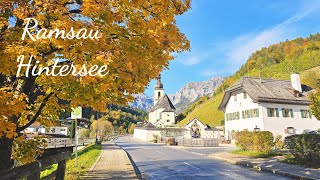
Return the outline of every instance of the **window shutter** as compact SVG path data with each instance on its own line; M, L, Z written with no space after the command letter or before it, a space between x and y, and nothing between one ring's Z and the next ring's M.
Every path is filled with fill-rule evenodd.
M302 110L300 110L301 114L301 118L304 118L304 111Z
M242 119L244 119L244 111L242 111Z
M294 116L293 111L294 110L290 109L291 118L295 117Z
M282 113L282 117L285 117L285 109L283 108L281 109Z
M268 117L271 117L270 109L268 107L267 110Z
M312 113L313 112L309 111L309 118L312 118Z
M257 115L258 118L259 116L259 109L260 108L256 109Z
M278 108L275 108L276 113L276 117L279 117L279 112Z

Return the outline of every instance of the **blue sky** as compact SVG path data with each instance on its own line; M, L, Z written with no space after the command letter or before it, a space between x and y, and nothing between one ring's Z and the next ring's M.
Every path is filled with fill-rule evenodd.
M162 80L166 94L173 94L179 90L182 86L189 82L203 81L211 78L214 76L231 76L244 63L252 53L264 47L290 39L301 37L305 37L315 33L320 32L320 0L254 0L230 1L212 0L193 0L191 10L177 18L177 24L181 31L186 34L191 43L191 51L179 54L170 64L169 69L162 72ZM148 95L152 96L155 81L151 81L145 92Z

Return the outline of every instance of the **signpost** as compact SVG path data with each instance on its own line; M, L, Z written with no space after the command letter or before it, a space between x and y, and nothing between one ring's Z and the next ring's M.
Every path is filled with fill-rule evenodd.
M78 106L77 108L72 108L71 117L71 119L75 120L75 152L76 162L76 166L78 166L78 155L77 151L79 150L77 150L78 144L78 140L77 125L77 120L82 118L82 107Z

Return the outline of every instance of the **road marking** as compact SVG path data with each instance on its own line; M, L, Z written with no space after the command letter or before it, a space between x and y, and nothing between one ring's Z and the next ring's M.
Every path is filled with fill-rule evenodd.
M157 152L164 155L164 153L159 151L155 151Z
M202 171L202 170L186 162L182 162L185 164L198 170L198 171Z
M194 152L191 151L191 153L198 155L205 156L205 154Z

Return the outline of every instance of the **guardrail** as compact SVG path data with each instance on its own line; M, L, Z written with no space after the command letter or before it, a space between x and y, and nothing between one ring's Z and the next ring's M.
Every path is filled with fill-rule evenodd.
M26 178L28 180L40 180L40 172L50 165L58 163L58 167L56 171L55 171L51 174L45 177L41 178L41 179L45 180L54 178L58 180L63 180L65 175L66 164L66 160L71 156L71 152L67 151L68 152L63 152L43 159L24 165L11 169L3 171L0 171L0 179L7 180Z

